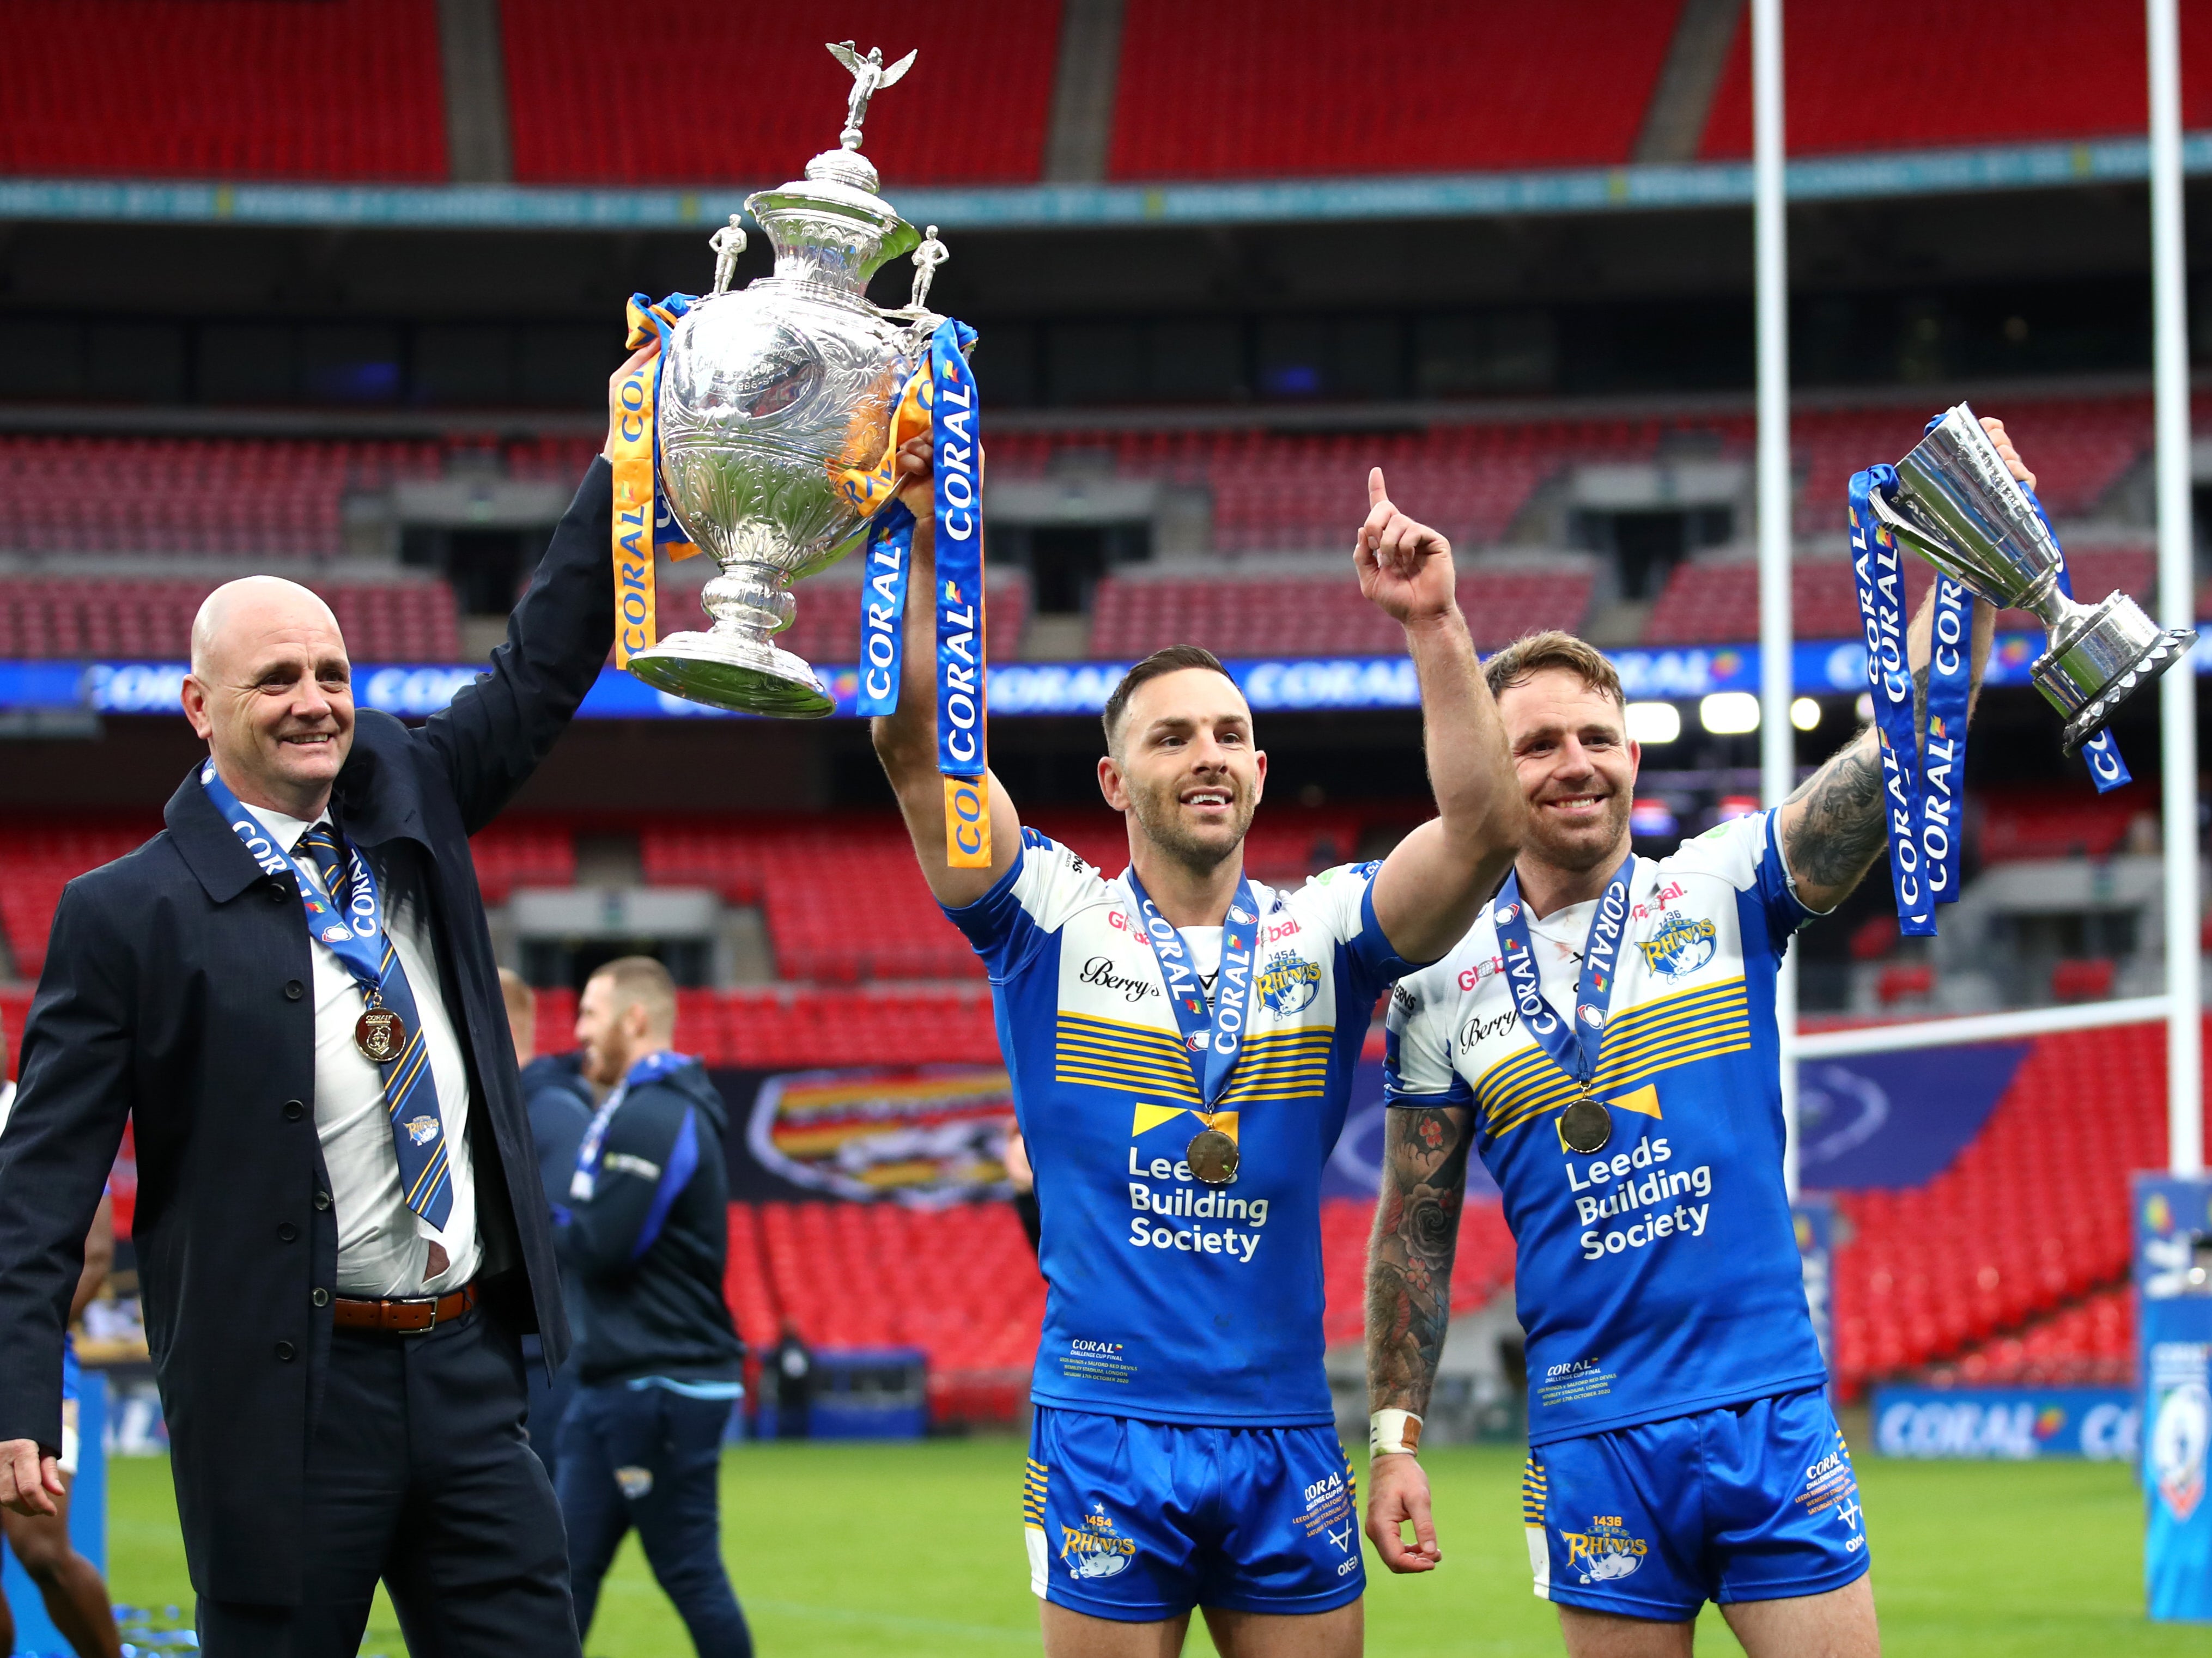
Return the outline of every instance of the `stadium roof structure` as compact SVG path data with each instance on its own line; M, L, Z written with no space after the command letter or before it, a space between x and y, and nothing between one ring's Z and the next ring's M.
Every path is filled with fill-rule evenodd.
M1157 184L1044 184L998 186L888 188L894 203L908 219L962 231L1518 216L1750 206L1753 177L1750 163L1725 161L1464 173ZM721 222L743 208L747 189L601 188L491 185L407 185L0 179L0 220L354 228L610 231L674 230ZM1787 193L1793 202L1842 201L2139 183L2149 177L2148 144L2141 139L2106 139L1800 158L1787 167ZM2183 165L2188 176L2212 176L2212 131L2185 137Z

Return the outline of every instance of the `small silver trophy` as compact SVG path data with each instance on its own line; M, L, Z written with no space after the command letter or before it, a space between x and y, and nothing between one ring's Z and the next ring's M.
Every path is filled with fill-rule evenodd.
M2128 595L2116 591L2095 606L2069 598L2058 589L2063 552L1972 410L1962 402L1897 465L1899 483L1893 501L1876 489L1869 496L1874 516L1899 540L1990 605L2032 611L2048 630L2048 648L2030 668L2033 683L2064 716L2063 750L2069 757L2107 724L2120 704L2186 657L2197 635L2192 629L2161 630Z
M885 68L879 48L860 55L850 40L827 48L854 76L840 146L811 160L802 179L750 196L744 204L775 250L775 273L734 291L729 287L745 239L735 216L709 240L717 259L714 288L676 324L661 374L659 413L660 486L687 535L721 568L701 593L712 629L672 634L629 658L629 671L659 689L717 708L787 717L823 717L835 704L807 662L772 641L795 615L790 584L830 564L856 544L865 519L837 487L835 468L873 466L887 446L894 403L940 319L922 307L930 278L946 254L933 234L927 244L878 194L878 173L858 149L869 99L907 73L915 52ZM915 296L904 310L882 311L866 300L866 282L890 258L916 252Z

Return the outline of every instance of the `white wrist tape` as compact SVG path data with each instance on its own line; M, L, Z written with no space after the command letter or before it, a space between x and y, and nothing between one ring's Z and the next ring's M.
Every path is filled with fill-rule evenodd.
M1370 1456L1389 1454L1417 1455L1423 1418L1401 1409L1388 1408L1371 1412L1370 1433Z

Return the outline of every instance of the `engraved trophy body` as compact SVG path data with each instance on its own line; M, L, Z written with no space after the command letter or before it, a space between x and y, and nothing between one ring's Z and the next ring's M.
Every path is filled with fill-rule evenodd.
M1893 501L1877 489L1869 497L1875 518L1903 544L1996 609L2018 608L2034 613L2049 632L2048 647L2030 669L2033 684L2066 718L2063 748L2069 757L2107 723L2119 705L2185 657L2197 635L2191 629L2161 630L2128 595L2116 591L2095 605L2075 601L2059 589L2062 550L1970 407L1957 404L1897 466L1899 485Z
M915 251L921 238L878 193L877 170L857 149L869 96L904 75L914 52L886 70L878 50L860 57L848 42L828 48L855 76L840 148L814 157L801 179L750 197L745 204L775 248L775 273L734 291L728 286L745 238L735 218L710 241L718 258L714 291L694 305L673 328L661 374L657 427L661 488L670 508L694 543L720 567L701 594L712 629L672 634L629 658L629 671L659 689L718 708L787 717L823 717L835 705L808 663L773 641L796 611L790 584L830 564L854 544L866 520L836 486L833 468L873 466L884 455L896 398L925 355L936 318L920 307L943 246L933 239L921 254L915 303L903 312L880 311L865 298L866 282L888 259Z

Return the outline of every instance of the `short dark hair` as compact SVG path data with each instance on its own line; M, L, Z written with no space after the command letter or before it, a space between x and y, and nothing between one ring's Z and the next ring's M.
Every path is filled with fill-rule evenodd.
M1128 702L1136 690L1148 681L1176 671L1195 669L1212 671L1236 682L1215 654L1197 645L1180 644L1158 650L1130 667L1110 695L1103 711L1102 721L1109 753L1114 750Z
M1490 658L1484 666L1486 681L1494 699L1510 687L1522 683L1540 671L1558 670L1577 674L1589 689L1605 695L1625 707L1625 693L1616 669L1602 653L1580 638L1562 630L1548 629L1525 635Z

